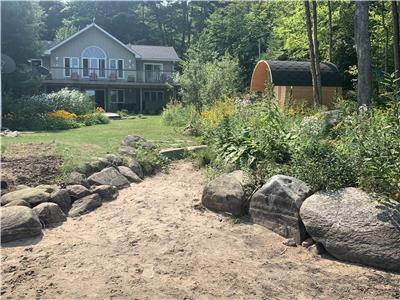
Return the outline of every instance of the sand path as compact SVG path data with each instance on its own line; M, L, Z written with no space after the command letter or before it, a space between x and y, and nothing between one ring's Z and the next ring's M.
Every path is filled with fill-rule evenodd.
M57 228L44 230L44 236L23 245L2 247L2 299L227 299L400 299L400 275L312 256L304 247L289 248L283 245L281 237L262 227L244 222L238 224L231 218L199 209L194 204L200 199L205 177L202 171L194 170L189 162L177 162L171 168L169 174L160 174L121 191L117 200L105 204L94 212L76 219L69 218L67 222Z

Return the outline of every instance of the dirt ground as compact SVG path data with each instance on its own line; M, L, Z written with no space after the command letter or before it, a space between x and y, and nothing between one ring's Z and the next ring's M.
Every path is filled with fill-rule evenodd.
M39 143L37 144L22 144L10 145L7 150L8 153L12 153L12 155L2 157L1 162L1 171L2 189L5 189L4 184L9 192L10 191L14 190L16 186L22 184L30 186L36 186L40 184L52 184L60 174L63 161L61 157L45 154L46 153L51 153L52 145L44 143Z
M244 222L239 223L229 217L203 210L197 206L205 181L204 173L196 170L187 161L173 164L169 174L160 174L122 191L117 200L105 204L90 214L74 219L69 218L67 222L56 228L44 230L43 237L20 243L10 243L2 248L2 299L228 299L400 299L400 275L314 256L302 247L287 247L282 244L283 238L260 226Z

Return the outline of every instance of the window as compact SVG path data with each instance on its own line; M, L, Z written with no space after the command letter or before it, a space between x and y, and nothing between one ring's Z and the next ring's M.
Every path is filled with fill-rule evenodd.
M78 75L79 69L79 59L76 57L65 57L64 60L64 76L66 77L70 77L72 73L77 73Z
M145 81L148 82L160 82L161 80L161 74L163 69L163 65L161 64L149 64L145 63L144 65L145 77Z
M117 75L118 78L124 78L123 67L124 69L124 60L122 59L110 59L110 69L111 74L113 74Z
M119 89L117 90L111 90L110 93L110 98L112 103L124 103L124 90Z
M88 77L93 73L100 77L104 78L105 76L106 55L104 51L100 48L95 46L92 46L85 48L81 55L82 59L83 71L83 75L84 77Z

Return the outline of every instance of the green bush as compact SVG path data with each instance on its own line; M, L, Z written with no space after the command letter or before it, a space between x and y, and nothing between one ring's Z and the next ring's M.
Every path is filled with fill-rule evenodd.
M234 168L249 169L262 181L275 174L282 174L294 176L308 183L314 191L328 189L335 189L351 186L357 186L369 191L380 192L400 201L400 102L392 101L383 108L376 107L365 113L357 111L352 105L341 103L342 113L336 126L325 121L326 115L323 111L312 109L303 109L291 107L284 109L277 108L272 99L264 95L254 103L244 106L238 102L234 113L226 115L216 128L204 131L204 138L210 145L210 149L215 153L210 165L222 171L221 165L233 166ZM203 119L210 116L202 114ZM207 124L206 119L202 123Z
M168 103L164 109L162 113L162 119L165 124L171 126L179 127L192 126L198 121L200 117L194 106L189 104L185 106L182 102L173 101Z
M90 126L100 124L107 124L110 122L109 118L105 115L101 113L88 113L90 114L86 114L77 116L77 121L85 125L86 126Z

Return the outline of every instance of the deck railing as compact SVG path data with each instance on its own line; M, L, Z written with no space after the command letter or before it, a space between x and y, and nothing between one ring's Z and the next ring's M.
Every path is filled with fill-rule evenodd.
M48 72L44 71L46 69L42 67L40 72L34 69L35 74L41 74L41 77L47 80L60 80L83 81L93 81L126 82L149 83L164 83L172 80L175 72L163 71L150 71L146 70L124 69L91 68L77 68L71 67L67 68L63 67L50 67L52 68L47 68Z

